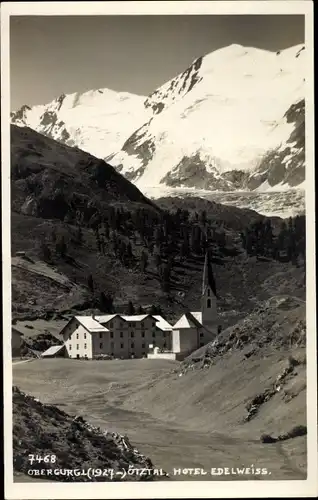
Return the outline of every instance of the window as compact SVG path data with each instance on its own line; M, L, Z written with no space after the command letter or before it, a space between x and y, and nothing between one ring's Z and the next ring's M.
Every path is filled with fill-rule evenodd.
M121 349L125 348L124 347L124 344L122 342L120 345Z
M123 338L123 332L120 332L120 337Z
M113 322L110 322L109 325L110 328L113 328Z
M203 332L201 332L200 335L201 339L204 335Z
M200 347L204 346L204 342L200 342Z
M79 333L76 334L76 339L79 339Z
M131 348L134 348L134 342L131 343Z
M152 334L153 339L154 338L155 338L156 335L154 331Z
M86 339L86 332L84 332L84 339Z
M72 350L72 345L70 343L69 348L69 350Z
M131 332L131 336L133 339L134 335L134 332Z
M208 287L208 293L207 293L210 298L210 289Z
M144 339L145 336L145 332L143 331L142 330L141 334Z
M140 324L141 329L142 328L144 327L144 323L142 321Z
M167 347L166 342L163 343L163 344L164 349L165 348Z
M100 349L104 348L103 347L103 345L102 341L99 345Z
M85 342L84 347L84 349L87 349L87 344Z
M145 346L145 343L142 343L142 347L144 350Z
M113 332L110 332L110 338L113 338L114 334L113 336Z
M153 341L152 343L155 348L156 345L156 341Z
M77 344L76 347L77 350L79 350L79 344Z
M211 308L211 299L208 299L207 302L207 308Z
M101 331L99 334L99 338L101 339L103 335Z

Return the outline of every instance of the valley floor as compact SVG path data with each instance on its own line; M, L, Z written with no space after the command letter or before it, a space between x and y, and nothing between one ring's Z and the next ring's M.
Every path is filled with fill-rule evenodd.
M220 406L220 379L215 382L215 402L209 410L213 396L214 367L201 373L190 373L181 377L174 371L178 366L177 362L163 360L85 361L62 359L38 359L28 363L16 363L13 367L13 383L22 390L38 398L42 402L56 405L68 413L82 416L92 424L128 436L132 444L152 459L153 463L170 474L172 480L306 479L306 436L272 444L264 444L260 442L261 429L271 421L266 413L273 414L272 400L263 406L269 405L262 421L260 416L247 424L242 424L244 403L241 392L241 386L247 386L246 399L254 396L258 386L266 386L266 381L258 371L264 369L264 363L256 362L248 370L241 365L241 370L249 378L254 370L251 388L246 379L237 383L237 402L234 394L237 378L234 370L231 384L227 378L227 370L220 365L218 373L224 377L224 399L228 398L229 416L222 418L222 408L218 419L214 417ZM295 397L288 407L281 412L281 424L290 428L292 424L303 424L302 417L305 413L305 404L302 399L305 392L300 390L300 398ZM268 468L268 475L210 475L211 468L237 468L250 467ZM265 361L266 366L271 367L270 377L281 370L284 360L275 353ZM206 476L174 475L174 469L200 467L209 472ZM278 429L273 424L268 433L277 435ZM198 383L205 391L197 391ZM294 412L293 400L299 411ZM189 411L184 411L188 403ZM230 385L234 391L231 395ZM304 407L299 409L301 403Z

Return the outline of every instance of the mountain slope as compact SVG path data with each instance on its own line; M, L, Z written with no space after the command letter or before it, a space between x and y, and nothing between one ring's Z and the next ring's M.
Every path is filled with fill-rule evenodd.
M32 313L32 317L45 317L46 313L71 313L102 308L100 296L102 292L112 295L117 310L125 310L129 301L148 309L153 305L160 306L163 313L174 322L186 308L199 308L202 271L204 257L202 231L207 229L211 236L211 249L215 260L214 271L220 298L219 306L223 326L231 324L250 310L261 295L268 299L268 293L260 289L260 283L277 273L291 272L297 282L302 281L304 270L289 263L270 259L264 261L247 256L242 246L241 232L255 222L267 219L251 210L241 209L194 198L182 200L165 199L157 206L142 195L138 189L106 163L80 150L63 145L29 129L12 126L11 227L13 256L18 252L26 252L27 263L18 256L13 259L12 278L13 313L15 318L23 318ZM275 233L280 222L273 219L272 226ZM164 273L170 268L168 286ZM93 287L88 285L90 275L93 280Z
M306 335L304 303L290 296L276 296L262 304L243 320L222 332L213 348L210 344L193 353L177 368L134 392L122 402L123 407L132 411L140 407L172 425L176 424L182 428L206 433L206 446L212 442L211 452L219 467L230 466L231 460L248 466L267 463L273 479L285 477L304 478L306 474ZM231 459L229 447L233 438L235 442L235 459ZM270 436L272 441L264 440Z
M22 214L63 220L67 217L69 221L75 221L79 215L86 222L97 213L99 206L114 204L136 203L150 207L154 206L137 188L124 178L110 165L78 149L60 144L28 128L22 128L11 125L11 167L12 209Z
M27 126L45 135L70 146L76 146L83 150L103 159L121 149L124 142L136 128L147 120L149 112L143 105L144 97L126 93L120 93L107 89L90 90L82 94L76 93L61 96L46 105L38 105L31 107L25 105L17 111L11 113L11 123L20 126Z
M232 45L220 49L197 59L182 73L158 88L146 98L102 89L79 94L63 95L48 105L30 107L26 106L11 114L11 122L21 126L28 126L61 142L79 147L101 158L106 158L125 176L144 190L153 187L182 187L223 191L285 189L292 187L304 187L305 170L304 165L304 115L305 55L304 46L300 45L275 53L255 48Z
M143 189L159 184L175 187L181 186L215 190L228 191L245 188L254 189L267 180L271 187L284 183L288 186L295 186L304 182L303 157L304 129L302 125L304 121L304 51L302 45L276 53L234 45L219 50L195 61L189 69L158 89L144 103L155 111L154 117L137 130L125 143L121 152L112 159L112 163ZM273 151L279 151L277 162L282 166L286 160L293 161L292 173L274 175L272 166L268 166L267 156ZM262 171L261 182L249 181Z

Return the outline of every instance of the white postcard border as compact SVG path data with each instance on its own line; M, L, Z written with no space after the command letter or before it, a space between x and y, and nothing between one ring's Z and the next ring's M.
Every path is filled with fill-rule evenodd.
M5 490L7 499L68 499L143 498L213 498L288 497L317 496L317 428L316 335L315 230L314 125L313 36L313 5L311 1L285 1L219 1L157 2L15 2L1 3L1 62L2 90L1 94L2 160L2 200L3 322L4 418ZM308 61L308 72L306 76L306 240L307 260L306 264L307 276L307 372L308 478L302 481L213 481L205 482L187 481L131 483L79 483L75 484L57 483L13 483L12 466L12 373L11 350L11 245L10 222L10 101L9 20L11 15L171 15L230 14L234 15L303 14L305 18L305 42Z

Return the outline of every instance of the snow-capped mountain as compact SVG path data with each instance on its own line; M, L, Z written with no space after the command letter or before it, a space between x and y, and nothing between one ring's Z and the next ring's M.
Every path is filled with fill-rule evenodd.
M145 97L127 93L120 93L107 89L90 90L82 94L76 93L63 95L46 105L38 105L31 107L24 105L19 111L11 113L11 123L20 126L27 126L45 135L65 144L77 147L97 157L104 159L120 150L127 138L141 125L147 120L152 112L144 106Z
M240 191L271 192L304 187L305 175L305 47L299 45L276 53L254 48L231 45L196 59L188 69L163 85L147 97L101 89L79 94L63 95L47 105L30 107L24 106L10 116L13 124L30 127L61 142L78 147L109 162L147 194L154 188L163 192L169 189L191 189L224 192Z
M297 46L277 53L234 45L219 50L195 61L189 69L161 87L146 99L145 105L153 110L154 116L133 134L125 143L121 152L112 158L112 163L141 188L163 185L174 187L193 187L203 189L232 191L239 188L256 189L266 182L270 186L286 184L290 186L301 184L304 180L304 46Z

